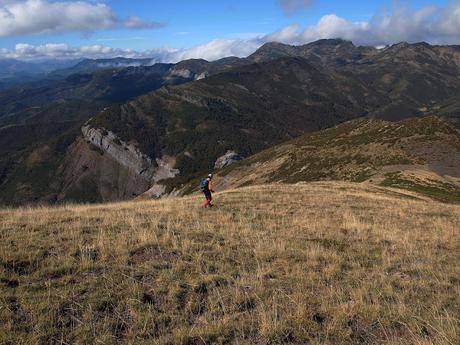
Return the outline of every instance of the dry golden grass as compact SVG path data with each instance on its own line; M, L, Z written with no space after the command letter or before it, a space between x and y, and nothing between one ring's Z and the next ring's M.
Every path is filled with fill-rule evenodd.
M0 344L11 344L308 344L460 344L460 233L460 206L416 199L393 190L359 184L330 182L299 185L276 185L253 187L216 194L215 209L200 209L201 197L87 206L66 206L54 208L13 209L0 211Z

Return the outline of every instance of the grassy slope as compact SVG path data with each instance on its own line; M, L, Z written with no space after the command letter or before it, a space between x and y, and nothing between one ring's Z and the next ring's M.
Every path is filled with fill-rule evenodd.
M460 202L460 131L441 119L432 116L421 118L412 118L397 122L359 119L347 122L332 128L305 135L261 152L217 172L215 181L218 186L224 188L232 188L249 185L278 182L291 183L306 181L331 180L346 180L356 182L372 181L378 184L421 192L442 201ZM195 188L196 180L184 188L185 193ZM420 172L426 173L433 179L421 178ZM451 176L451 180L446 180L443 176Z
M206 210L199 208L201 200L194 197L170 200L130 202L104 205L6 210L0 212L0 344L36 343L43 344L57 343L214 344L359 344L458 344L460 340L458 313L460 306L459 256L460 240L458 225L460 207L423 200L415 195L402 194L391 189L341 182L323 182L297 185L268 185L224 192L216 195L216 209Z

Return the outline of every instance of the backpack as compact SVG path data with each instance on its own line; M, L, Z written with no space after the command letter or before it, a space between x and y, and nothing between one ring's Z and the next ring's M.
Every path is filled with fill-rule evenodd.
M203 179L205 178L201 179L199 187L201 192L203 192L208 191L208 187L209 183L208 179Z

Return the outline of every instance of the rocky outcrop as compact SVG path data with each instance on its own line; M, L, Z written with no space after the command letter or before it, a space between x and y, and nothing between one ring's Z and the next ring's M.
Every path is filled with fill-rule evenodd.
M201 80L206 78L210 75L208 74L210 73L204 72L200 74L196 74L195 76L195 80Z
M229 150L226 154L220 157L216 160L214 168L219 169L230 165L238 161L242 160L242 158L239 154L234 151Z
M174 68L169 72L170 77L179 77L183 78L188 79L192 78L192 73L190 70L186 69L174 69Z
M193 80L199 80L207 78L209 76L209 72L207 71L198 72L194 72L188 69L178 69L180 68L174 69L174 68L170 70L168 77L171 78L181 78Z
M71 147L64 165L62 174L66 182L60 199L70 198L74 200L111 201L127 199L140 195L148 190L151 190L150 197L161 197L167 189L160 181L175 177L179 172L165 157L153 159L140 151L134 143L128 143L119 139L113 132L85 125L81 129L83 136Z
M95 146L111 157L121 165L129 169L138 174L143 176L147 179L151 179L154 175L156 171L156 163L149 157L138 150L133 144L129 144L122 141L112 132L101 129L92 128L88 124L81 129L84 139L91 144Z
M164 160L157 158L153 162L150 157L143 153L133 144L127 143L119 139L113 132L102 129L93 128L87 125L82 127L82 132L83 136L86 140L100 149L105 153L110 156L121 165L137 174L154 183L163 180L174 177L179 174L179 170L174 168Z

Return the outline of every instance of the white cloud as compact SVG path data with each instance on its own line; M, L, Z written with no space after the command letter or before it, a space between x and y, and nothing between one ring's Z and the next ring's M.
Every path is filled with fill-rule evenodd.
M67 31L89 31L97 29L105 29L114 26L116 22L116 18L110 7L104 4L93 4L82 2L49 2L45 0L29 0L21 2L9 2L0 8L0 36L8 36L33 33L62 32Z
M71 47L66 44L57 44L53 43L41 45L34 45L22 43L17 44L13 49L0 49L0 58L10 58L30 60L33 59L58 58L111 58L116 57L139 58L152 58L152 62L176 62L187 59L196 58L201 58L212 61L227 56L237 56L241 57L249 55L257 49L262 43L258 40L240 40L216 39L205 44L186 49L160 48L143 51L136 51L132 49L120 49L98 44L75 47Z
M341 18L334 14L330 14L322 17L320 20L315 26L307 27L302 33L298 33L300 42L305 43L320 39L331 38L340 38L354 41L357 37L361 37L365 38L368 35L369 23L363 22L351 22L345 19Z
M50 59L55 58L59 59L72 58L109 58L116 57L139 58L154 58L154 62L167 60L169 55L175 52L177 50L167 49L155 49L142 52L138 52L131 49L124 49L114 48L98 44L94 45L86 45L75 48L76 47L71 47L66 44L55 44L33 45L21 43L15 45L15 49L0 49L0 58L10 58L30 60L33 59Z
M267 42L273 41L280 42L288 44L294 44L298 43L300 26L298 24L294 24L292 25L286 26L279 30L271 34L267 35L262 39Z
M185 59L200 58L212 61L223 57L234 56L242 57L249 55L255 51L261 44L259 39L244 40L240 39L215 39L205 44L199 45L188 49L184 49L173 52L168 56L170 62L177 62Z
M90 32L96 30L113 28L119 26L125 27L131 29L137 29L158 28L163 25L157 22L145 21L137 17L129 17L123 20L117 17L111 8L107 5L103 3L97 3L85 1L70 1L28 0L21 1L15 0L9 0L5 1L0 1L0 37L13 36L27 34L38 34L49 33L70 32L74 31L81 32Z
M446 7L424 6L414 10L409 9L403 6L395 5L391 11L383 11L374 15L368 22L361 22L351 21L333 14L325 15L314 25L306 27L302 31L298 25L287 26L265 37L265 41L272 40L287 43L305 44L319 39L330 38L340 38L350 40L359 45L367 45L378 46L396 43L403 41L412 42L426 41L433 44L460 44L460 0L452 0Z
M375 15L369 22L356 22L341 18L333 14L322 17L316 25L308 27L299 35L302 44L323 38L341 38L351 40L356 44L376 46L397 43L402 41L413 42L425 41L434 44L460 44L460 0L450 1L447 7L425 6L415 10L411 10L402 6L396 6L390 11L384 11Z

